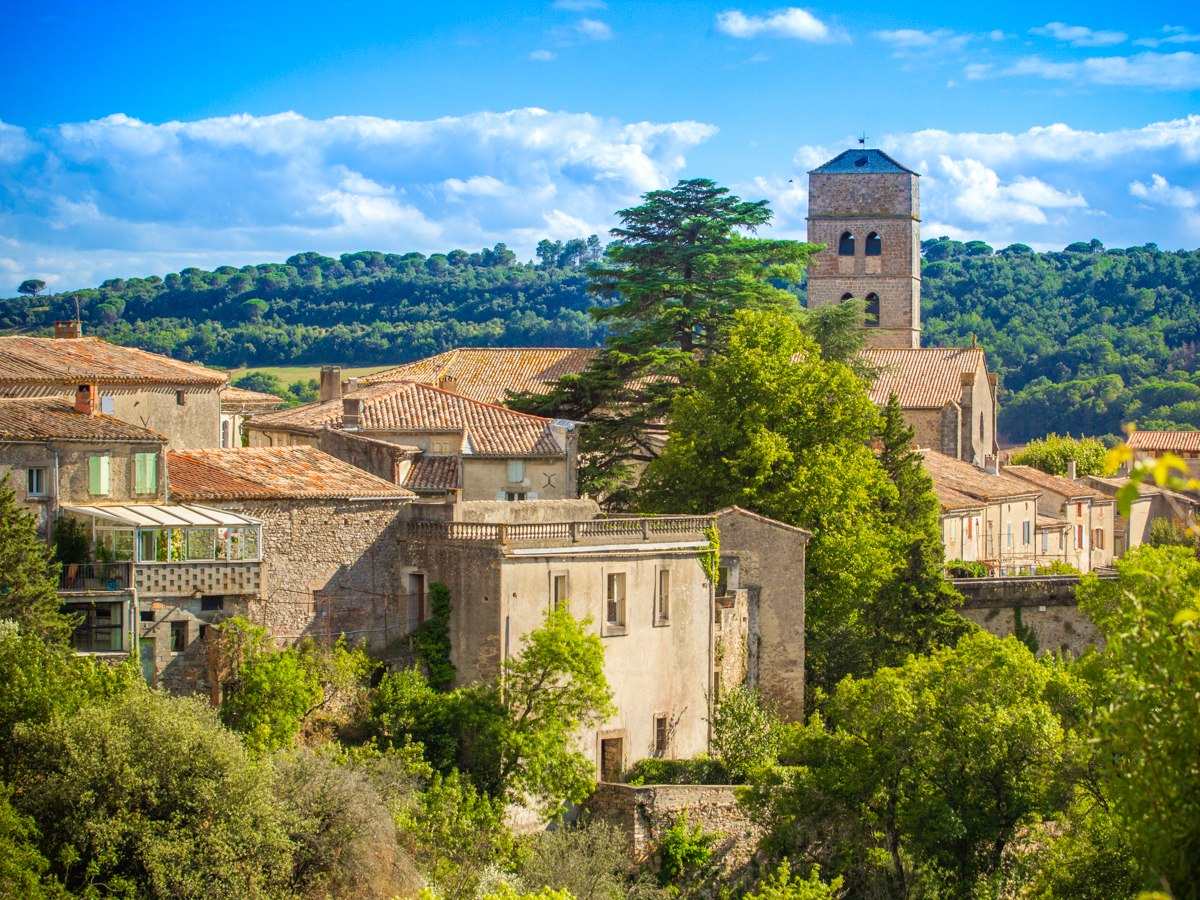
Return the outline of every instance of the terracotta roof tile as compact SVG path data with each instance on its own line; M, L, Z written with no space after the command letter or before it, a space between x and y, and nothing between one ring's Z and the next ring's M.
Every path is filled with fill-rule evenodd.
M438 456L428 456L423 454L415 459L403 483L404 487L417 493L436 492L444 492L461 488L461 475L458 457Z
M960 402L962 395L962 376L967 373L973 375L985 369L984 350L976 348L922 348L918 349L869 349L864 351L864 356L881 370L871 390L871 400L881 406L887 403L891 393L895 393L902 408L908 409L921 408L940 409L952 402Z
M456 433L462 435L463 453L481 456L517 457L561 457L564 452L551 430L552 420L520 413L417 382L383 382L345 394L342 400L332 400L256 416L248 428L267 431L278 430L313 433L325 427L342 428L345 401L360 401L360 432L368 436L373 434Z
M1003 473L993 474L968 463L933 450L921 450L925 468L934 482L936 488L949 489L961 494L981 500L993 501L1039 494L1038 489L1029 483Z
M99 441L162 443L167 439L154 431L102 414L91 415L75 412L73 403L63 398L44 397L40 398L0 399L0 440L32 440Z
M940 482L934 481L934 491L938 498L943 511L949 511L979 509L986 505L983 501L954 489Z
M247 404L260 405L272 404L278 406L284 402L283 398L267 393L230 386L222 389L220 393L220 399L222 406Z
M414 498L413 492L379 478L312 447L293 446L285 447L189 450L169 451L168 470L172 499L184 501L270 499Z
M94 337L70 338L43 338L23 336L0 336L0 384L51 384L72 385L92 382L103 384L130 384L153 383L177 385L221 385L229 380L225 373L142 350L109 343Z
M1111 500L1108 496L1088 486L1064 477L1050 474L1026 465L1011 465L1003 468L1003 473L1030 483L1043 492L1052 493L1065 498L1086 497L1099 500Z
M1147 453L1169 453L1200 452L1200 431L1192 431L1135 431L1128 439L1127 444L1131 449Z
M360 378L359 385L366 385L410 380L441 387L445 378L453 379L453 387L446 385L447 389L485 403L504 404L509 392L540 391L563 374L582 372L599 351L594 348L457 348L450 351Z

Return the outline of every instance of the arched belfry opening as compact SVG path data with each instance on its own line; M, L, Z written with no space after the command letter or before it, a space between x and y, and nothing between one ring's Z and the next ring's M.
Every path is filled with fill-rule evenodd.
M865 320L864 324L868 327L878 327L880 323L879 321L880 311L880 296L876 293L872 292L867 294L865 301Z
M868 235L865 242L865 256L880 256L882 251L882 241L880 235L876 232L872 231Z
M842 233L838 245L838 254L841 256L855 256L855 240L854 236L851 232L847 231Z

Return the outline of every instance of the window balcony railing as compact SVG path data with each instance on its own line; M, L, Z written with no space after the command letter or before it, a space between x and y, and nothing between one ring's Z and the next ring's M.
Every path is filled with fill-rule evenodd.
M132 586L131 563L127 562L66 563L62 567L59 582L59 591L64 592L110 592L127 590Z

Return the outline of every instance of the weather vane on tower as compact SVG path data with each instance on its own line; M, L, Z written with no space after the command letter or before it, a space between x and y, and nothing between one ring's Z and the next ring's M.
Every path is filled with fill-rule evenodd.
M864 131L861 137L858 138L858 144L865 147L868 138Z

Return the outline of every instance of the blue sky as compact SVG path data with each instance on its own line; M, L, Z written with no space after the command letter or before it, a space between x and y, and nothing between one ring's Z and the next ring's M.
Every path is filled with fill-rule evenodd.
M1096 236L1112 247L1155 242L1168 249L1200 247L1200 12L1182 3L944 4L831 3L804 7L754 3L658 3L611 0L424 4L375 2L234 4L62 3L10 3L4 14L7 34L25 36L0 74L0 294L27 277L42 277L58 289L92 285L105 278L277 260L300 251L475 249L503 241L526 257L541 237L568 238L610 228L614 211L683 177L711 177L748 198L771 200L778 236L804 238L805 171L847 147L861 134L922 174L923 233L1054 248Z

